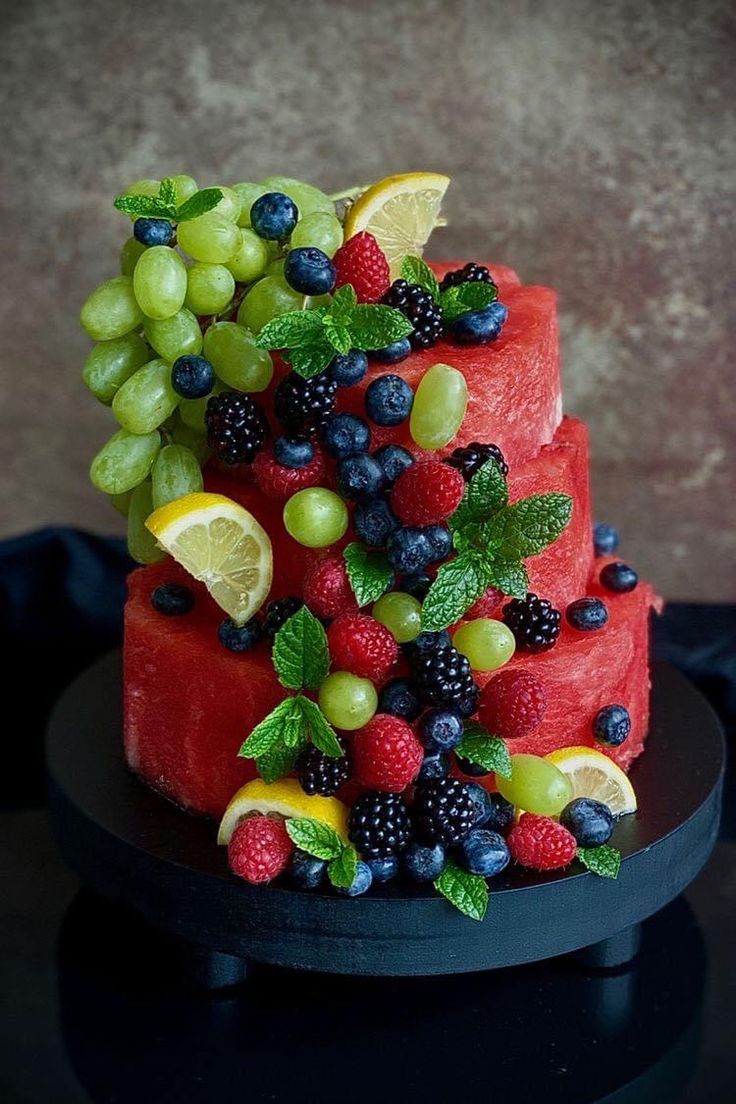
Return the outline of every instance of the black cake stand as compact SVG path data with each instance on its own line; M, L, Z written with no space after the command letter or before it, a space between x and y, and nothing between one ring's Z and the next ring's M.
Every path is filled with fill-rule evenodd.
M216 827L211 821L190 816L152 792L127 769L122 752L120 655L116 652L96 664L71 685L58 704L49 726L47 748L51 816L62 855L88 886L106 898L121 903L178 942L190 982L216 988L242 980L248 960L288 967L356 975L418 975L447 974L506 967L576 952L589 967L616 968L636 955L640 922L667 904L691 882L710 856L718 831L725 752L719 722L708 704L683 676L665 664L654 667L651 730L646 751L630 774L639 799L639 814L621 819L611 840L624 856L618 880L601 879L574 866L561 873L538 874L513 868L492 881L488 913L480 924L461 915L433 891L386 886L357 899L293 890L279 886L252 887L228 873L225 849L216 847Z

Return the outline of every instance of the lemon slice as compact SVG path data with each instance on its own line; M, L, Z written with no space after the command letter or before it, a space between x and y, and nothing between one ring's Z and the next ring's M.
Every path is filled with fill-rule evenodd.
M410 173L387 177L368 188L355 202L347 213L345 224L346 240L361 231L368 231L374 236L389 262L392 279L398 276L402 261L408 255L421 256L425 245L435 225L440 206L450 181L448 177L433 173Z
M606 804L615 816L633 813L637 808L637 799L630 781L624 771L605 754L587 746L577 746L556 750L545 757L570 779L573 789L573 798L585 797L597 800Z
M207 493L193 493L181 497L154 511L146 520L147 527L162 547L196 579L203 582L218 605L238 624L244 623L261 607L270 590L273 570L272 548L268 535L252 514L232 500L222 495Z
M262 779L255 779L239 789L231 799L224 813L218 832L218 844L227 845L239 821L248 813L278 814L287 818L305 817L317 820L329 826L347 843L347 807L336 798L317 795L306 795L296 779L286 779L270 784L265 783Z

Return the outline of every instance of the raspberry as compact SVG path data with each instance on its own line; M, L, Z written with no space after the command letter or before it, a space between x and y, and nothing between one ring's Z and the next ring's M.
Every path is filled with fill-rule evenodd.
M547 870L565 867L575 858L577 847L574 836L563 826L550 818L530 813L524 813L508 838L508 843L512 856L516 862L523 866L538 870Z
M424 752L421 744L408 724L400 718L386 714L377 714L363 728L356 732L352 744L352 752L355 778L360 784L382 792L399 793L415 780L421 767Z
M298 491L319 484L324 479L325 473L324 455L315 444L313 459L302 468L290 468L280 464L275 460L271 449L262 451L254 459L252 468L256 485L269 497L285 500Z
M285 869L294 850L294 845L289 837L283 819L257 814L245 818L236 826L228 846L228 859L231 870L251 884L260 884L272 881Z
M418 461L403 471L396 480L391 497L392 510L404 525L424 527L441 523L456 510L462 499L465 485L462 475L455 469L434 459L427 459Z
M305 574L303 588L304 601L312 613L321 618L332 619L343 613L358 613L358 605L350 584L344 560L341 555L330 555L316 562Z
M445 291L452 287L465 283L472 282L482 282L495 286L494 281L487 267L478 264L473 262L468 262L463 268L451 271L446 274L441 283L441 291Z
M410 284L405 280L399 279L394 281L389 289L382 298L381 302L402 312L415 328L409 336L413 348L427 348L435 344L443 330L442 312L430 293L417 284Z
M353 236L338 250L333 259L333 264L336 271L336 289L348 283L354 288L358 301L362 303L376 303L388 289L390 284L390 272L388 263L374 236L364 231Z
M328 631L328 639L331 657L336 668L377 682L385 677L397 659L398 646L390 631L383 625L366 614L354 613L344 613L333 622Z
M252 462L257 453L264 445L269 429L263 410L251 397L241 392L228 391L210 397L207 404L205 416L208 440L218 459L229 465Z
M501 604L505 597L503 593L500 589L493 587L489 587L481 597L469 608L464 617L469 620L484 618L492 618L498 611Z
M559 611L553 607L548 599L541 599L532 593L528 593L525 599L513 599L503 607L502 618L514 635L518 648L534 654L550 649L556 644L561 628L561 616Z
M487 683L481 694L479 709L479 721L492 733L504 739L514 739L530 735L538 728L544 717L547 706L547 696L542 682L531 672L508 670L498 674Z

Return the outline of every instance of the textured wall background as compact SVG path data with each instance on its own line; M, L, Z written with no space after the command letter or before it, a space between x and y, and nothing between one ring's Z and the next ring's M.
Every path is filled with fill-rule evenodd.
M433 255L502 260L519 268L526 282L551 283L561 293L567 409L590 421L597 515L624 528L624 552L670 596L736 600L733 443L736 408L733 365L734 232L731 189L736 161L736 14L729 0L494 2L479 0L311 0L176 0L28 0L22 5L1 0L0 49L3 149L0 185L3 227L0 273L2 330L2 530L8 534L54 521L114 531L121 523L85 478L89 459L109 433L109 414L87 395L78 379L88 343L76 324L78 307L92 286L113 274L124 228L110 200L131 179L191 170L202 184L252 179L283 171L333 189L410 168L435 168L455 177L446 208L452 225L435 236Z

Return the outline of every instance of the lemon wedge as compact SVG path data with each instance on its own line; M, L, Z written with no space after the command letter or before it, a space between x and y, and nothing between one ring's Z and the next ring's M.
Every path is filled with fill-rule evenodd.
M273 568L272 546L268 535L253 515L233 500L221 495L201 492L185 495L154 511L146 520L146 525L161 546L195 578L203 583L219 606L238 624L244 623L258 610L265 600L271 587Z
M345 223L346 240L361 231L368 231L374 236L389 262L392 279L398 277L402 260L408 255L421 256L425 245L435 225L441 204L450 181L447 176L433 173L410 173L390 176L376 183L363 192L348 211Z
M589 798L605 803L610 809L614 817L635 812L637 808L636 794L629 779L623 770L605 754L587 746L575 746L557 750L547 755L547 759L569 778L573 788L573 798Z
M270 784L258 778L241 787L231 799L224 813L218 832L218 844L227 845L239 821L249 813L276 814L289 818L300 817L310 818L319 821L333 829L347 845L347 808L338 798L306 794L296 779L286 779Z

